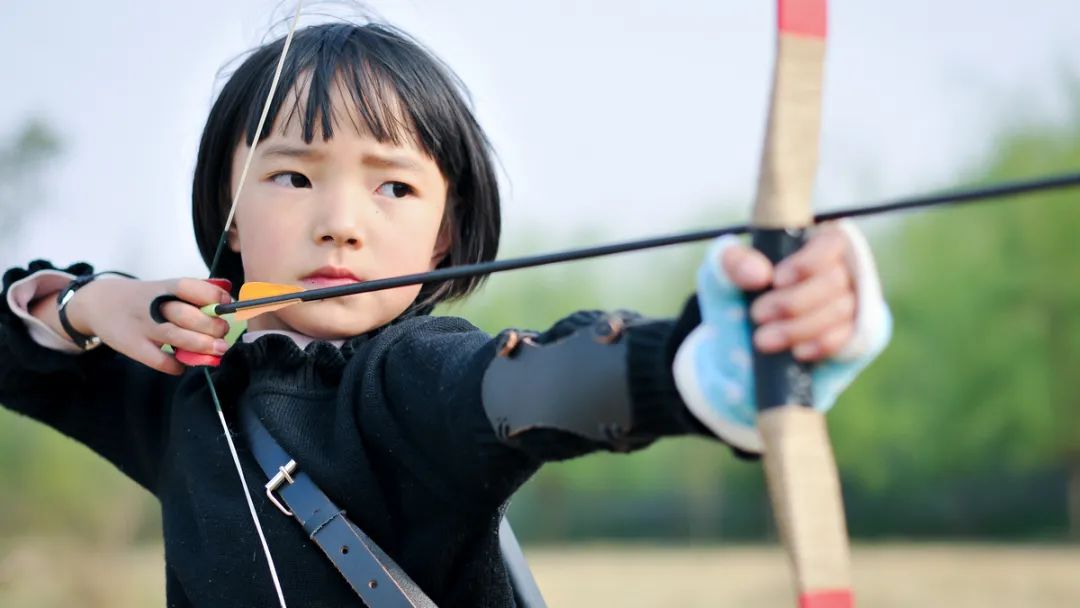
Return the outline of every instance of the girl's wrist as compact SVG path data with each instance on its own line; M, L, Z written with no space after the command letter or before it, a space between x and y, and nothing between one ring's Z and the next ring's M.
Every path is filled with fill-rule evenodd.
M74 280L58 294L56 310L59 323L63 331L76 345L84 350L89 350L100 343L90 312L97 309L97 305L87 305L89 300L96 300L99 288L103 287L98 278L104 275L114 278L118 276L127 279L135 279L131 275L115 271L106 271L97 274L80 276Z
M97 281L92 281L69 295L70 299L65 308L66 317L71 328L84 336L97 336L87 313L95 308L91 302L96 298L97 289L102 285ZM68 336L69 332L65 329L62 335ZM58 314L56 322L60 323Z

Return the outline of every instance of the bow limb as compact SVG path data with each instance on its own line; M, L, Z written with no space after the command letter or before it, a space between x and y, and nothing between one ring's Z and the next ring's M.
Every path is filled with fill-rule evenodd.
M849 608L852 604L849 549L838 474L823 415L812 408L809 367L796 361L790 352L767 355L755 352L754 363L759 427L763 438L765 471L778 530L793 569L800 608ZM757 194L752 213L753 244L775 263L797 250L805 240L805 230L814 222L810 204L817 164L827 11L826 0L777 0L778 38L771 101Z

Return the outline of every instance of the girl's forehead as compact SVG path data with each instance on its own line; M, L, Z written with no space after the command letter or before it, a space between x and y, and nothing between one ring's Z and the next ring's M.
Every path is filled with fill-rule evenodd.
M381 138L377 137L361 110L358 102L353 100L341 84L329 88L333 93L325 105L320 105L313 116L307 106L309 84L296 88L286 96L269 132L259 144L256 155L265 159L276 157L302 159L312 162L320 162L343 156L373 167L402 169L434 179L443 179L441 170L431 155L420 145L411 121L399 102L392 106L382 104L396 113L380 116L379 125L393 125L395 130ZM324 131L322 108L329 108L330 133ZM241 158L244 146L236 149L236 159ZM312 128L308 138L308 127Z
M353 75L349 78L339 73L334 79L313 93L312 79L309 72L301 75L296 84L284 97L273 121L269 136L303 140L310 144L333 140L339 137L369 139L386 146L411 149L429 157L421 143L413 121L400 96L391 87L379 82L356 86L355 78L363 78L364 74Z

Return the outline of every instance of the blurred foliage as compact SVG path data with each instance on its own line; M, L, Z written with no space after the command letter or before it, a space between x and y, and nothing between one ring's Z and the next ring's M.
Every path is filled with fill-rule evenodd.
M7 489L0 500L0 536L10 536L26 530L47 534L74 535L93 541L126 543L138 536L157 537L157 509L151 497L136 488L103 460L50 429L4 410L0 410L0 481ZM48 125L39 120L30 120L6 142L0 142L0 243L15 238L30 212L44 208L42 189L45 168L62 150L61 142Z
M1062 191L1011 201L892 219L873 239L897 328L890 349L851 387L829 417L843 478L852 533L857 536L1063 537L1080 519L1080 278L1080 205L1075 191ZM510 512L520 536L527 540L626 538L757 539L773 535L759 464L736 461L725 447L704 439L662 442L633 456L606 454L548 466L519 493ZM151 499L81 447L10 413L0 412L0 537L27 531L72 534L100 542L123 542L157 535L156 507ZM493 276L471 300L439 311L464 316L491 333L507 327L542 329L577 309L629 307L654 316L675 316L692 289L691 277L703 248L687 247ZM972 184L1080 169L1080 119L1061 125L1015 125L1005 128L980 168L955 181ZM24 174L35 153L39 163L58 147L45 128L27 130L10 149L38 150L25 156L0 153L0 175ZM608 240L598 233L542 236L518 242L504 256ZM17 218L18 200L0 190L0 218Z
M913 216L889 240L879 260L898 329L889 349L844 398L848 404L831 419L844 471L874 496L895 495L890 502L896 510L951 512L959 533L1012 532L1051 534L1061 531L1070 518L1074 538L1080 530L1080 347L1080 252L1076 245L1080 216L1077 191L1061 190L1000 203ZM1080 170L1080 119L1063 126L1018 125L1000 139L991 156L965 182L976 183Z
M30 120L7 142L0 142L0 238L12 237L30 212L42 205L41 184L41 170L46 163L55 158L61 150L60 140L46 124L39 120Z

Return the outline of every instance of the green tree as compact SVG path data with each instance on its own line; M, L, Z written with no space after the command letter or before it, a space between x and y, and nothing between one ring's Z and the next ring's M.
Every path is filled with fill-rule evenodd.
M60 140L46 124L39 120L30 120L11 139L10 143L0 143L0 238L9 237L17 233L28 213L39 206L41 202L40 189L42 168L61 151Z
M839 408L833 419L842 459L862 482L878 488L905 484L913 491L932 477L950 474L958 476L989 470L1018 473L1065 469L1068 520L1072 536L1080 539L1080 249L1080 206L1075 189L1026 196L1016 201L921 215L907 219L880 259L898 330L887 352L844 399L859 406ZM1063 128L1025 124L1009 127L997 139L993 153L966 181L978 183L1080 170L1080 119Z
M7 488L0 503L0 535L14 535L31 530L36 534L56 532L124 543L154 527L156 510L145 495L103 460L90 454L88 450L35 422L0 408L0 486ZM47 167L62 151L61 142L49 126L41 120L31 120L15 132L7 142L0 142L0 243L9 243L17 236L32 212L41 210L46 204L43 181Z

